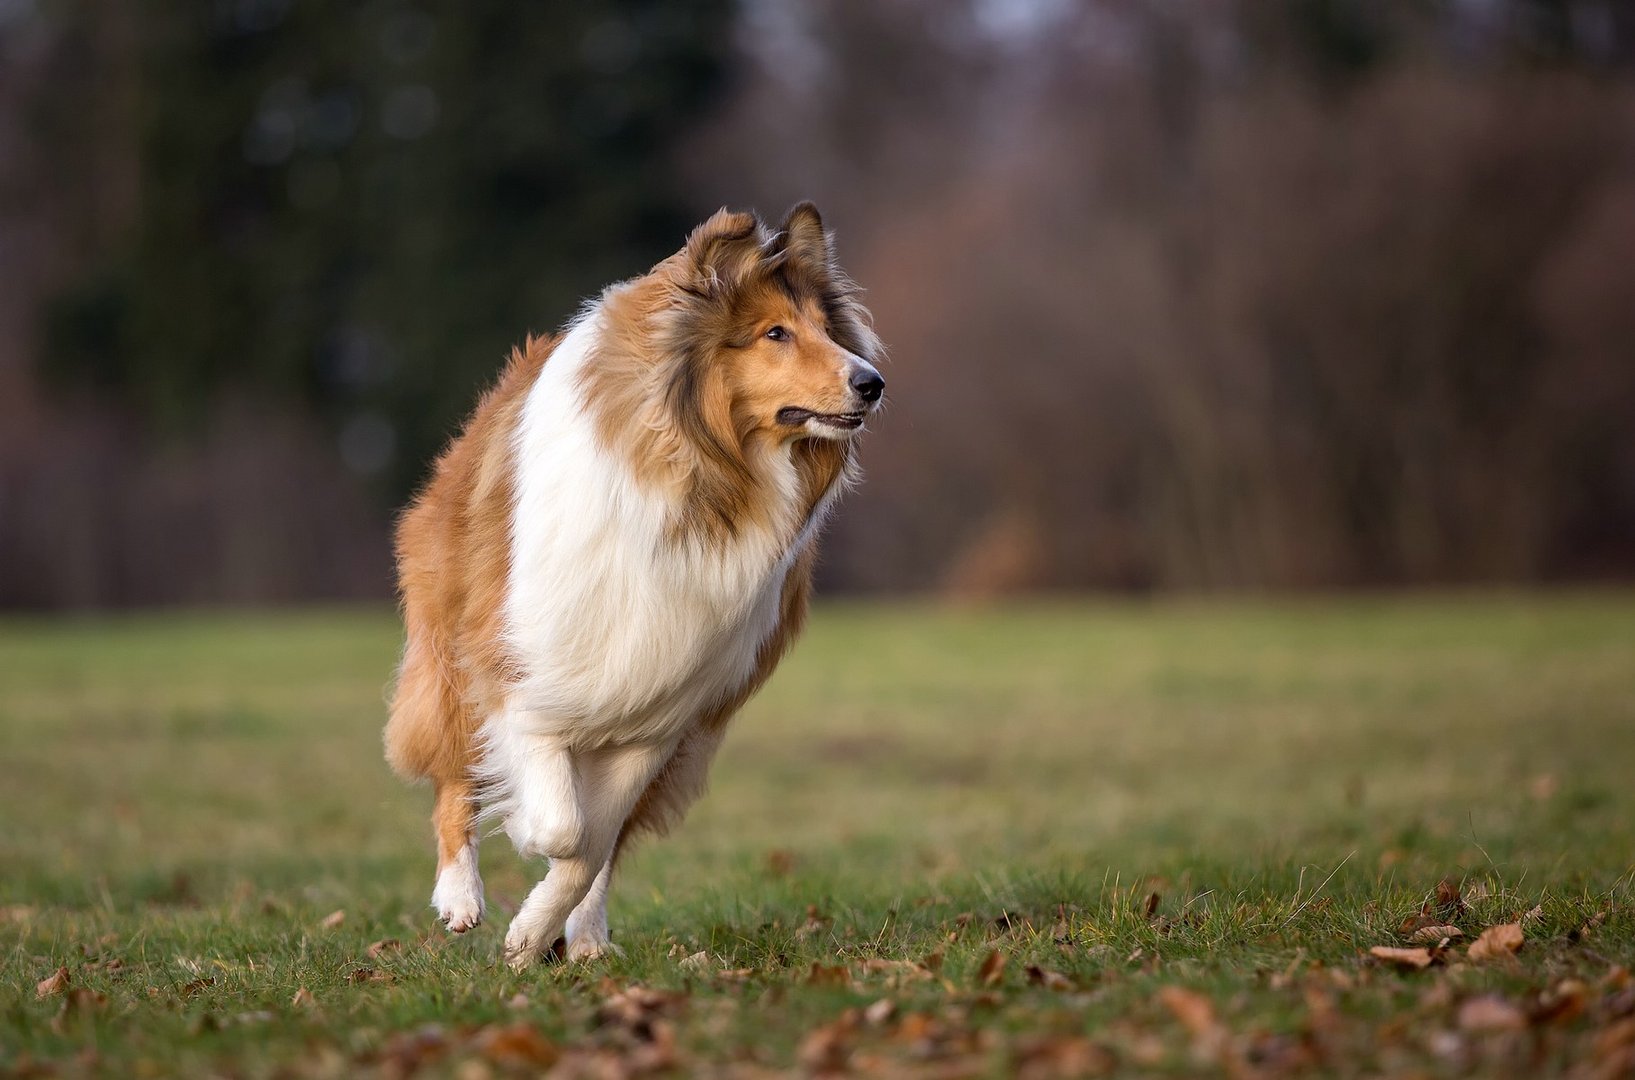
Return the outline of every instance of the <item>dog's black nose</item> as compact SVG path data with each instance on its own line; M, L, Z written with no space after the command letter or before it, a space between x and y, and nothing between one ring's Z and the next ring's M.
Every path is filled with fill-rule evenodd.
M862 369L853 374L850 380L850 387L866 402L874 402L879 400L883 393L885 383L882 377L874 370Z

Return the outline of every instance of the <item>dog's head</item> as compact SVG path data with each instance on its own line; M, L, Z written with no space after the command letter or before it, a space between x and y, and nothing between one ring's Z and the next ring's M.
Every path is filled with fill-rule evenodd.
M739 444L758 438L787 442L809 438L845 441L855 436L882 400L885 384L875 364L883 351L854 285L836 265L829 236L814 205L801 202L773 229L750 213L719 211L691 234L682 250L655 269L669 285L671 304L660 320L666 348L677 360L670 388L678 413L717 414L715 426L728 422Z

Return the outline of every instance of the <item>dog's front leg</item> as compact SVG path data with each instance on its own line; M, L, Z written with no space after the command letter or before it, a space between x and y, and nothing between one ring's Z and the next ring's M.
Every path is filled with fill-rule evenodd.
M583 827L578 849L569 855L552 857L550 870L526 898L509 928L505 943L505 961L518 969L538 960L563 932L569 916L587 897L610 859L620 831L640 795L669 756L672 746L646 744L620 747L605 747L573 755L579 781ZM602 881L603 903L607 883Z
M550 737L532 736L516 752L518 760L509 767L513 804L506 816L504 829L521 855L555 859L571 857L578 852L583 842L585 829L579 778L574 754L565 743Z

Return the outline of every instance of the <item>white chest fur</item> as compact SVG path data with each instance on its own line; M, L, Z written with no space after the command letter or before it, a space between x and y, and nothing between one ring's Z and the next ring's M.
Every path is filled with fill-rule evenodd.
M699 712L740 686L754 671L757 651L776 625L783 580L811 529L789 543L789 530L746 530L725 546L666 541L672 510L663 495L640 486L627 463L601 445L580 389L580 373L593 356L598 323L594 312L583 318L557 346L528 395L518 429L511 572L506 600L507 634L524 676L511 698L511 710L529 715L529 727L579 746L673 739ZM792 520L795 479L792 464L784 457L779 483L788 493Z

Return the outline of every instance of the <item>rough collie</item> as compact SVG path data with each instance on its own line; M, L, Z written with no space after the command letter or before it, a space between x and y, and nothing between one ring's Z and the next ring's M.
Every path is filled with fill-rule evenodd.
M605 904L616 855L634 834L672 825L699 795L729 719L768 677L801 627L806 612L817 533L837 494L855 478L855 439L882 398L881 345L814 207L802 203L775 229L749 213L719 212L692 233L681 250L641 276L610 287L559 334L518 348L399 523L396 545L406 642L385 733L387 759L403 777L432 780L438 865L432 903L451 932L466 932L486 911L477 860L479 819L496 818L521 854L549 858L549 870L522 904L505 937L505 959L515 967L539 960L565 933L567 959L591 958L611 949Z

